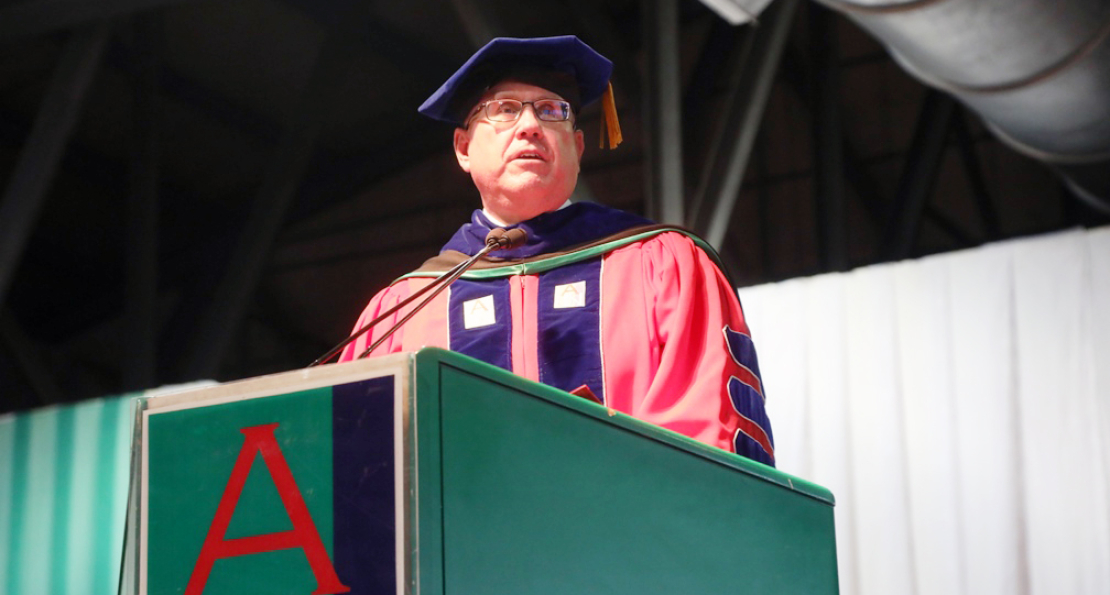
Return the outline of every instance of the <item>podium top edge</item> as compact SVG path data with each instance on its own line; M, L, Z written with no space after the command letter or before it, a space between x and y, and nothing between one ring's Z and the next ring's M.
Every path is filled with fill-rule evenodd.
M505 370L460 354L438 348L425 348L415 353L415 367L447 365L482 375L490 379L562 406L618 426L647 438L736 470L789 490L809 497L831 506L835 506L835 498L831 491L822 486L736 454L701 442L692 438L641 420L599 404L570 394L558 389L523 378Z
M406 352L361 360L289 371L207 386L185 386L180 392L162 393L148 391L139 397L139 409L147 414L155 414L197 405L240 401L294 391L308 390L392 374L406 375L416 369L446 365L483 376L493 381L635 433L644 437L812 498L831 506L835 504L835 498L829 489L774 468L707 444L549 386L529 380L497 367L461 354L438 348L425 348L415 352Z
M141 407L152 412L176 407L196 402L212 402L244 400L296 390L306 390L408 370L416 354L410 353L400 353L339 364L332 364L282 372L223 383L199 386L186 384L180 391L167 393L156 391L148 391L140 396Z

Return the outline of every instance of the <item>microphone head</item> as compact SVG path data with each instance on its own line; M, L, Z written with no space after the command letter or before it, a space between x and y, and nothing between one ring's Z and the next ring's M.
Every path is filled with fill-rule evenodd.
M527 241L527 234L525 230L521 228L512 228L514 229L507 230L499 242L501 245L501 249L513 249L521 246Z
M520 246L524 244L527 238L527 234L522 228L515 228L508 230L501 228L495 228L488 233L485 241L487 246L493 246L495 250L512 249Z
M502 228L494 228L490 230L485 239L485 245L490 246L496 245L500 243L501 239L505 234L506 230Z

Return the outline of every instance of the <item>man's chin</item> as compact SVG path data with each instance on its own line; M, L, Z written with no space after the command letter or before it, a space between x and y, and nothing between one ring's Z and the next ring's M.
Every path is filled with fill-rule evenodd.
M543 162L527 161L519 161L510 162L503 173L503 183L507 186L522 186L532 184L543 184L548 182L551 176L551 169L549 165Z
M508 197L511 202L519 204L524 203L531 203L537 201L542 201L544 197L553 193L555 189L555 184L550 178L529 172L511 176L503 180L500 188L504 196Z

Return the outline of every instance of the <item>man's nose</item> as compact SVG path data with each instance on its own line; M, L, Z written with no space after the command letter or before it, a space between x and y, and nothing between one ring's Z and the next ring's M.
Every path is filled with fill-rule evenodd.
M525 104L519 117L517 123L517 132L518 136L538 135L542 125L536 114L534 105L530 104Z

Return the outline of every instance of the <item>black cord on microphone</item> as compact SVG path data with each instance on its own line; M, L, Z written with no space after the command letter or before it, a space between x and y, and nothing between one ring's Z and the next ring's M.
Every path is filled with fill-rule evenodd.
M360 328L346 339L307 366L312 367L326 363L336 356L349 344L357 339L388 317L434 288L433 292L364 351L355 359L361 359L368 355L448 286L456 280L483 256L495 250L510 249L521 245L526 241L527 235L525 231L519 228L507 230L496 228L487 233L484 247L470 259L453 267L413 294Z

